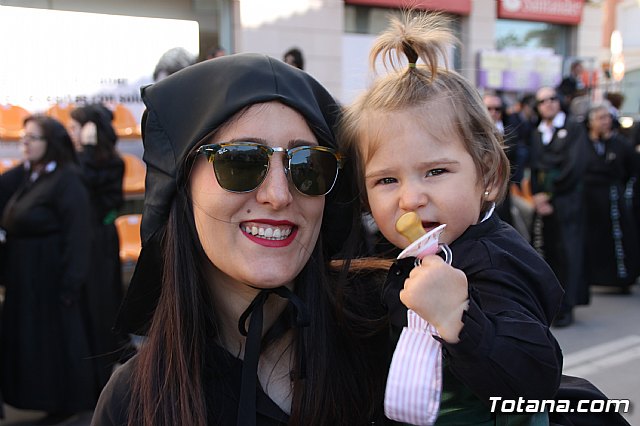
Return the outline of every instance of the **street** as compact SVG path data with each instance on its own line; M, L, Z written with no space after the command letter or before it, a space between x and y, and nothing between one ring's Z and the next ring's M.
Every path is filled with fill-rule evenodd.
M604 392L608 398L631 399L631 411L623 415L631 425L640 424L640 410L634 408L640 405L640 290L636 284L629 295L621 295L607 288L593 288L591 305L577 308L575 312L576 323L566 328L552 330L564 352L564 374L583 377L589 380Z

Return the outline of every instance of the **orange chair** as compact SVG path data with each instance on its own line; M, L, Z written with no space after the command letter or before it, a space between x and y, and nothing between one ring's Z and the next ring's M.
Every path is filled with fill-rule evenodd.
M31 113L23 108L15 105L4 106L0 105L0 140L18 140L23 136L24 121Z
M120 249L119 253L121 262L124 264L134 264L137 262L141 249L141 245L140 228L142 216L141 214L129 214L116 217L115 224L117 230L120 242Z
M46 114L47 115L59 121L67 128L69 123L71 119L70 113L75 109L75 105L70 103L65 105L61 104L55 104L47 109Z
M121 138L140 138L141 134L140 127L130 110L122 104L117 104L113 112L114 119L112 123L118 137Z
M143 161L135 155L127 153L120 153L121 156L124 162L124 166L123 191L126 198L136 197L144 194L145 190L145 185L146 167Z
M10 169L16 166L22 162L22 160L18 158L0 158L0 174L1 174Z

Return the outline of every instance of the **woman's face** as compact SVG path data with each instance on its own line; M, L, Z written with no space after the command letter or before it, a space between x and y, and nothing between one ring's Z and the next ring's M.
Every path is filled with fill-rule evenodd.
M80 138L82 126L79 122L71 118L67 127L67 130L72 141L75 149L78 151L82 150L82 146L80 142L81 138Z
M603 108L592 112L589 116L589 126L596 134L601 135L607 135L611 131L612 125L612 118L610 113L607 109Z
M25 126L25 133L22 139L22 144L21 146L24 159L33 164L35 164L41 161L45 154L47 149L47 142L42 134L42 130L36 122L32 121L28 121Z
M197 233L206 254L213 265L212 280L216 286L225 286L237 292L239 283L259 288L272 288L291 284L307 262L319 235L325 200L324 196L312 197L301 194L293 186L285 172L282 152L276 152L271 156L269 171L263 183L254 191L246 193L231 193L221 187L215 177L212 164L202 155L196 160L190 179L192 202ZM294 110L277 102L271 102L252 106L234 122L226 126L209 143L248 141L261 143L273 147L290 148L303 145L318 145L317 140L301 115Z

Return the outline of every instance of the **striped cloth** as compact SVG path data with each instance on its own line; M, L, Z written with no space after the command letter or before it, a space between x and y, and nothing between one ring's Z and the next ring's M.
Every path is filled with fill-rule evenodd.
M386 385L384 406L386 416L390 419L415 425L431 425L435 423L438 414L442 389L442 348L441 343L434 339L433 335L439 336L436 329L413 311L409 309L407 313L408 324L402 332L393 356Z

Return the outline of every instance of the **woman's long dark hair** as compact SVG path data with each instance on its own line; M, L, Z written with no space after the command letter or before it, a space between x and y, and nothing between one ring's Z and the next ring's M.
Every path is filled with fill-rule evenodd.
M115 148L117 140L117 136L112 125L113 113L107 108L100 104L92 104L85 106L76 108L71 113L71 118L78 122L82 126L89 122L93 122L96 126L97 132L97 143L95 147L95 154L98 162L102 162L107 161L117 155Z
M310 326L293 330L294 371L306 373L294 376L290 425L347 425L370 424L373 418L381 413L386 370L386 333L381 331L378 315L379 294L375 288L359 286L347 281L344 273L339 276L330 276L327 271L328 252L323 241L332 235L324 227L307 264L296 280L295 293L306 303L310 316ZM208 406L203 386L203 374L205 370L207 345L219 337L217 321L202 267L208 261L197 235L187 182L195 157L190 155L178 172L178 193L173 203L163 240L164 252L164 269L161 295L148 332L148 339L140 350L134 371L128 425L179 425L203 426L214 419L207 419ZM325 213L341 199L349 201L340 210L352 216L341 220L359 224L359 209L356 196L338 197L334 194L326 202ZM349 193L353 188L348 170L342 191ZM356 250L359 243L355 232L345 246Z
M77 159L70 136L63 125L58 121L50 117L40 114L35 114L24 119L24 125L30 122L36 123L40 128L43 136L46 141L47 145L45 153L39 163L46 164L51 161L55 161L59 167L68 163L77 163Z

